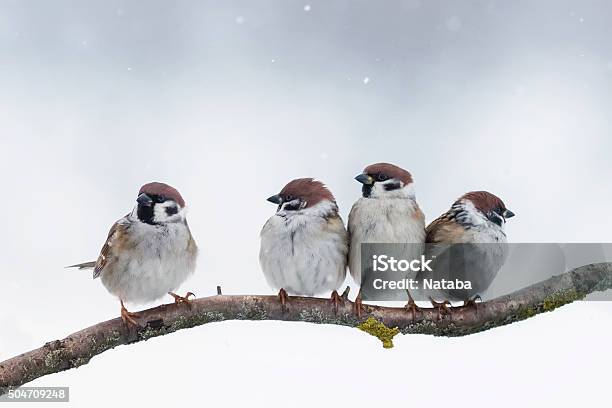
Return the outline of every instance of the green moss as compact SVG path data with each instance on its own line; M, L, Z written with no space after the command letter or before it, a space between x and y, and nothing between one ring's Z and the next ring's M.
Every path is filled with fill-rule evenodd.
M519 320L523 320L534 316L537 314L537 310L535 308L531 307L525 307L520 309L517 316Z
M240 320L264 320L267 318L267 314L262 302L257 300L254 300L250 302L247 300L241 305L240 310L237 314L236 318Z
M393 337L401 331L397 327L393 328L389 328L381 322L377 320L370 316L367 320L357 326L361 330L366 332L376 337L383 342L383 348L393 348Z
M551 311L561 306L584 298L584 294L579 291L573 289L565 291L558 291L546 297L538 304L522 306L516 309L514 313L504 314L498 318L483 322L474 326L463 327L455 325L452 321L442 324L430 321L424 321L416 322L405 327L400 331L404 334L425 334L437 336L454 337L469 335L530 318L540 313Z
M608 273L603 275L599 281L589 290L587 288L586 292L605 291L612 288L612 273Z
M117 331L113 331L105 340L104 345L109 346L114 345L111 347L113 347L119 342L121 338L121 334Z
M300 313L300 320L302 321L314 323L324 323L326 319L324 315L319 309L315 309L309 310L305 309L307 310L301 310Z
M147 340L151 338L170 333L179 330L193 327L205 324L207 323L225 320L225 317L222 313L214 311L206 311L190 317L183 316L179 316L169 324L164 324L163 320L162 322L154 327L148 325L145 329L138 332L138 336L140 340Z
M90 361L91 358L84 357L82 358L78 358L70 360L71 365L75 368L86 364Z
M138 332L138 336L140 340L145 340L145 341L149 339L166 333L166 331L164 327L158 328L146 327L145 330Z
M304 309L300 311L300 315L299 320L305 322L320 324L329 324L354 327L358 325L358 321L354 315L346 313L331 316L326 314L319 309L315 308L313 309Z
M572 302L582 299L585 295L576 291L574 289L562 292L557 292L545 298L542 306L544 311L551 311L559 307Z
M55 369L65 364L66 352L62 345L59 349L53 350L47 353L44 358L45 366L51 369Z

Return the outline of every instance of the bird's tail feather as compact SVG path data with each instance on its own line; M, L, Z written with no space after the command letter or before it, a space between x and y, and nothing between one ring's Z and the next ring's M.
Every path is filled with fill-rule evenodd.
M88 262L77 264L66 266L66 268L78 268L79 270L83 269L87 269L94 268L96 263L95 261L91 261L93 262Z

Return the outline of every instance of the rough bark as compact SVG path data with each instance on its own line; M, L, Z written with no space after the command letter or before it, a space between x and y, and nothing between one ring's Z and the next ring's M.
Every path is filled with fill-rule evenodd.
M70 335L65 339L48 342L43 346L0 363L0 394L7 392L10 387L18 387L39 377L87 364L92 357L120 345L134 343L203 324L228 320L278 320L340 325L359 328L379 338L385 347L392 347L392 337L400 332L404 334L415 333L430 334L438 336L463 336L528 318L583 298L589 293L612 288L612 263L603 263L583 266L504 296L478 304L477 309L470 307L453 308L451 314L440 314L437 309L423 308L414 314L406 309L367 305L363 305L361 316L356 315L353 302L349 301L346 291L337 309L329 299L320 298L290 297L286 305L281 305L277 296L238 295L222 295L219 287L218 295L189 301L189 305L175 304L164 305L139 312L140 329L128 328L120 318L102 322Z

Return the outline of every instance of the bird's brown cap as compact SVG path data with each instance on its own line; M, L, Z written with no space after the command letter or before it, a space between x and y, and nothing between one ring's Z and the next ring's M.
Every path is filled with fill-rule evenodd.
M156 195L163 196L174 201L182 207L185 207L185 202L180 193L175 188L164 183L158 182L152 182L146 184L141 187L138 194L144 193L148 195Z
M326 186L321 182L312 178L301 178L290 181L282 190L278 195L285 201L291 201L292 199L299 198L307 203L306 208L310 207L324 200L335 202L335 198Z
M400 180L405 185L412 183L413 179L411 173L395 165L388 163L376 163L366 167L364 170L364 173L375 178L376 175L381 174L385 174L386 176Z

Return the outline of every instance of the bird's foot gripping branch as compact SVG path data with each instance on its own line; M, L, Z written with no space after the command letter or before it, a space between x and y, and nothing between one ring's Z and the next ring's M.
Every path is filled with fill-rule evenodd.
M289 297L283 306L277 296L238 295L230 296L218 294L214 296L190 300L189 305L181 303L164 305L139 312L137 319L138 327L128 326L119 318L100 323L70 335L65 339L52 341L37 349L25 353L0 363L0 394L7 392L10 388L20 386L39 377L87 364L92 357L120 345L133 343L203 324L228 320L264 320L297 321L324 324L333 324L358 328L375 336L382 341L385 347L391 347L393 337L400 332L404 334L417 333L441 336L461 336L512 323L584 298L587 294L612 288L612 263L602 263L583 266L506 295L478 304L477 309L472 306L452 308L449 314L440 315L436 308L394 308L362 304L359 318L355 311L355 304L348 300L347 291L335 303L327 298Z

